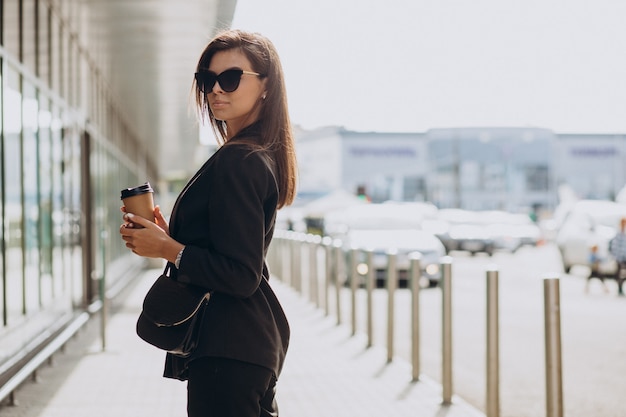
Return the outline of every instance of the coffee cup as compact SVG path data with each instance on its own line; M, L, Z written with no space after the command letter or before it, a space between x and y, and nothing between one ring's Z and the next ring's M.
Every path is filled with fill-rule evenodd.
M149 220L155 223L154 210L153 190L148 181L142 185L136 187L123 189L121 192L121 197L127 213L131 213L140 216ZM136 224L135 227L142 227Z

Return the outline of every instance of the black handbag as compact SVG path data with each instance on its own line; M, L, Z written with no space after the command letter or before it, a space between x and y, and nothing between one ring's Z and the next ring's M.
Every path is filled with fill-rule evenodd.
M210 292L201 287L176 281L168 276L170 263L154 283L145 296L142 311L137 321L136 332L141 339L163 350L181 357L186 357L190 355L197 344L200 325L205 307L210 297Z

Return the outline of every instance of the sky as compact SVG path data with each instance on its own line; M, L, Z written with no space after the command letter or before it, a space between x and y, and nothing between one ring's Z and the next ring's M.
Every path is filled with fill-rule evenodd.
M340 126L356 131L399 132L423 132L431 128L462 127L542 127L561 133L626 133L626 0L250 0L238 0L232 27L259 32L267 36L278 49L285 74L291 118L294 125L307 129L329 126Z

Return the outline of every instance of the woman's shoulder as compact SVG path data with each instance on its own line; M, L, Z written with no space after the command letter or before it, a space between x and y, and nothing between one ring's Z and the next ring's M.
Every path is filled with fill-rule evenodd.
M214 162L214 166L219 169L224 169L241 173L258 172L261 170L267 170L273 173L273 160L269 152L257 146L248 143L240 142L228 143L222 146L213 156Z
M269 156L267 151L254 144L238 141L239 142L228 143L224 144L215 154L214 159L229 160L233 162L240 161L250 163L250 160L256 160L266 158Z

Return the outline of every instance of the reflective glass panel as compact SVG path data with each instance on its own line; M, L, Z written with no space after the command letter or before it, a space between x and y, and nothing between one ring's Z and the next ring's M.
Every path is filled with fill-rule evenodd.
M3 105L4 127L4 152L3 159L5 178L5 215L4 230L6 250L5 264L6 270L6 280L5 285L7 322L10 323L24 313L24 291L23 254L22 250L23 238L22 176L22 156L20 138L22 128L21 123L22 101L19 89L19 75L16 70L5 64L4 69L4 101Z
M19 2L16 0L5 0L0 3L2 6L2 24L0 27L2 30L3 47L16 58L19 58L19 39L20 21Z
M45 84L49 84L50 70L50 50L49 19L50 9L46 2L39 1L38 24L38 66L37 73L40 78Z
M51 258L52 279L54 284L53 291L54 294L61 294L66 292L64 265L63 258L64 243L63 238L63 191L62 175L63 153L60 131L52 135L51 128L52 114L51 116L49 100L41 100L41 105L40 114L46 116L44 121L40 116L40 138L46 135L49 137L51 149L51 185L50 194L51 202L50 219L52 227L50 232L52 245Z
M38 133L39 157L39 171L38 175L39 181L39 207L40 217L39 222L41 290L43 304L54 297L54 289L52 283L52 267L53 259L52 212L53 208L52 197L52 158L49 111L47 109L49 100L45 100L39 100L40 106L45 107L39 109L39 129Z
M5 282L4 265L4 253L1 252L4 248L0 247L0 328L5 324L5 307L4 286ZM0 201L0 239L4 242L4 214L2 201ZM0 187L4 187L4 179L3 175L4 167L4 156L2 150L2 146L0 146L0 162L3 164L0 167ZM2 61L0 58L0 97L2 97L3 82L2 71ZM2 119L0 116L0 141L3 141L2 130ZM0 102L0 114L2 114L3 104L1 99Z
M26 305L27 311L34 311L39 307L41 294L40 279L40 232L39 225L41 217L39 201L39 171L38 156L39 152L38 139L38 102L36 98L36 90L30 83L24 82L23 111L23 173L24 195L24 209L25 217L24 221L25 239L25 279Z
M22 18L23 22L22 27L22 39L23 63L28 69L34 72L36 71L36 30L37 24L35 6L36 0L22 0Z

